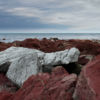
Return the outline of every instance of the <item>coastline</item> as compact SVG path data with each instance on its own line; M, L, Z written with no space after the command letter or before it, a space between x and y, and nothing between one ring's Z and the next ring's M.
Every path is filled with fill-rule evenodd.
M92 100L92 98L99 98L98 96L94 96L96 92L99 96L99 92L96 90L90 94L91 90L97 88L96 85L99 84L99 79L100 71L98 71L100 60L99 61L100 55L100 40L85 40L79 39L61 40L57 38L53 38L49 39L45 38L41 39L31 38L29 38L22 41L15 41L10 43L0 42L0 59L3 60L3 64L1 60L0 69L0 86L2 87L0 91L0 100L22 100L25 96L25 100L28 100L34 98L37 100L45 100L49 100L50 97L54 99L52 100L70 100L74 99L75 100ZM20 77L25 76L26 76L29 75L27 80L26 78L24 83L22 78ZM23 86L22 84L21 88L18 81L23 82ZM38 69L42 69L43 71L38 72L37 68ZM87 99L86 95L92 95ZM91 80L91 84L86 84L90 81L88 80ZM37 72L37 74L34 74L34 70ZM15 77L18 77L15 82ZM51 92L51 97L48 96ZM86 89L84 91L84 85ZM59 92L60 96L57 96ZM16 59L15 60L16 57L20 57ZM93 81L94 79L95 77L95 82ZM41 66L40 68L40 64L41 62ZM36 68L34 69L34 65ZM87 92L87 94L83 93ZM32 73L31 75L29 74ZM85 84L83 83L86 82ZM84 94L85 96L82 95Z
M1 33L0 34L0 41L5 42L11 42L18 41L22 41L28 38L36 38L42 40L40 39L47 38L48 39L53 38L57 38L61 40L61 39L65 40L76 39L86 40L84 39L90 40L94 39L99 40L100 34L98 33L93 34L95 33L3 33L5 34Z
M80 52L84 52L85 49L88 55L89 51L90 52L94 54L99 53L99 50L97 53L97 49L99 49L100 45L100 40L94 40L96 39L90 40L86 39L82 40L84 39L71 39L67 40L63 39L53 38L48 39L46 38L41 39L33 38L28 38L22 41L17 41L5 43L6 42L0 42L0 51L4 50L12 46L19 47L33 48L36 49L40 50L44 52L52 52L64 50L69 48L74 47L78 48L80 51ZM93 51L95 52L91 52L91 50ZM53 45L53 49L52 47Z

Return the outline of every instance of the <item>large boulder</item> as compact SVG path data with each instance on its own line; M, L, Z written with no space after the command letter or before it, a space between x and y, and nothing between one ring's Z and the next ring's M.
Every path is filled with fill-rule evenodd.
M20 47L11 47L9 48L4 51L0 52L0 65L1 65L7 62L12 62L20 58L21 57L22 57L29 54L37 53L37 52L41 54L43 57L44 53L40 51L35 49L31 49Z
M26 56L30 54L34 54L38 53L38 57L40 60L42 56L43 58L44 54L44 53L40 51L34 49L30 49L21 47L11 47L7 49L7 50L0 52L0 72L7 72L9 67L11 63L15 61L21 59L19 58L24 58Z
M74 48L70 48L72 49L69 49L62 51L50 53L46 53L46 55L44 57L44 65L51 65L64 64L68 64L72 62L77 62L79 54L79 53L78 49Z
M36 53L32 54L29 54L24 56L17 60L13 62L12 63L6 75L7 75L7 77L13 81L15 83L20 86L21 86L24 81L28 79L27 78L33 74L38 74L36 73L42 72L42 68L40 64Z
M37 100L72 100L72 95L74 91L75 86L77 79L77 75L73 74L68 74L63 67L56 67L51 74L51 75L47 73L40 73L37 75L33 75L26 81L25 82L21 88L22 89L20 89L15 93L11 99L12 100L34 100L32 99Z
M78 49L74 48L70 48L72 49L67 49L63 51L56 52L50 53L45 53L43 65L44 67L44 71L46 68L47 71L51 70L52 67L50 66L58 65L67 64L75 62L79 61L78 60L78 59L80 52L79 53Z
M41 51L35 49L31 49L20 47L11 47L4 51L0 52L0 71L5 71L5 72L7 71L7 77L18 85L21 86L26 79L33 74L36 74L45 70L46 68L48 72L50 70L54 67L52 66L56 65L68 64L70 63L79 61L78 60L79 54L80 54L79 50L75 48L67 49L63 51L56 52L50 53L45 53ZM7 62L9 62L8 64L9 66L9 63L11 63L10 67L8 66L9 68L7 68ZM6 65L5 66L2 67L2 65ZM4 67L4 69L2 68ZM5 68L6 70L4 70Z
M75 48L68 49L63 51L59 51L59 52L53 52L53 53L44 53L44 52L34 49L23 48L23 47L10 47L10 48L8 48L7 50L0 52L0 71L3 71L3 70L6 71L8 69L7 66L9 66L9 63L12 63L13 61L20 59L21 57L24 57L27 56L28 54L34 54L34 53L37 53L38 60L40 61L41 65L43 65L43 66L53 66L53 65L57 65L57 64L67 64L72 62L77 62L78 59L78 57L80 53L79 50ZM5 64L5 66L4 69L3 68L1 68L1 66ZM4 70L5 68L6 70ZM9 62L7 63L7 62Z
M97 57L87 64L83 69L79 77L75 91L74 95L73 96L74 100L100 100L100 56L97 56Z

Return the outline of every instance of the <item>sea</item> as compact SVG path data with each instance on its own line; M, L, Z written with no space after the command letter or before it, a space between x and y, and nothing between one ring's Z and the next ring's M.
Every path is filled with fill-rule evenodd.
M54 38L63 39L67 40L72 39L87 39L91 40L95 39L96 40L100 40L100 33L0 33L0 42L10 42L17 41L15 40L21 41L28 38L38 38L36 39L49 38L47 39Z

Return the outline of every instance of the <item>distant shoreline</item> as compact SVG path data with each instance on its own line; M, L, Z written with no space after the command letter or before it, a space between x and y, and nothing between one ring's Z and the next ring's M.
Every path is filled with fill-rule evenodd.
M7 44L7 42L22 41L29 38L36 38L41 40L41 39L45 38L49 39L52 38L56 38L66 40L74 39L87 40L100 40L99 36L100 38L100 34L99 33L95 34L97 33L90 33L92 34L88 33L87 34L85 33L86 34L79 33L75 34L77 33L51 33L53 34L49 33L21 33L23 34L19 33L7 33L3 34L4 33L0 34L0 41L2 42L6 42Z

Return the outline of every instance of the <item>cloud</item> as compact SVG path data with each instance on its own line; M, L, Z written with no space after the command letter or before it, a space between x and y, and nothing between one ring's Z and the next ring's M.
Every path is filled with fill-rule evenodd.
M98 0L13 0L7 0L7 2L6 2L3 0L1 0L0 2L1 8L0 6L0 11L2 11L10 14L11 15L17 16L19 17L23 17L28 19L32 19L36 18L38 22L45 24L55 25L61 25L66 27L65 30L68 31L85 31L83 30L89 31L94 30L98 30L100 31L99 27L100 25L100 1Z
M5 11L10 13L14 15L28 17L37 17L42 16L40 15L44 12L40 10L35 8L27 7L15 7L17 8L6 9Z

